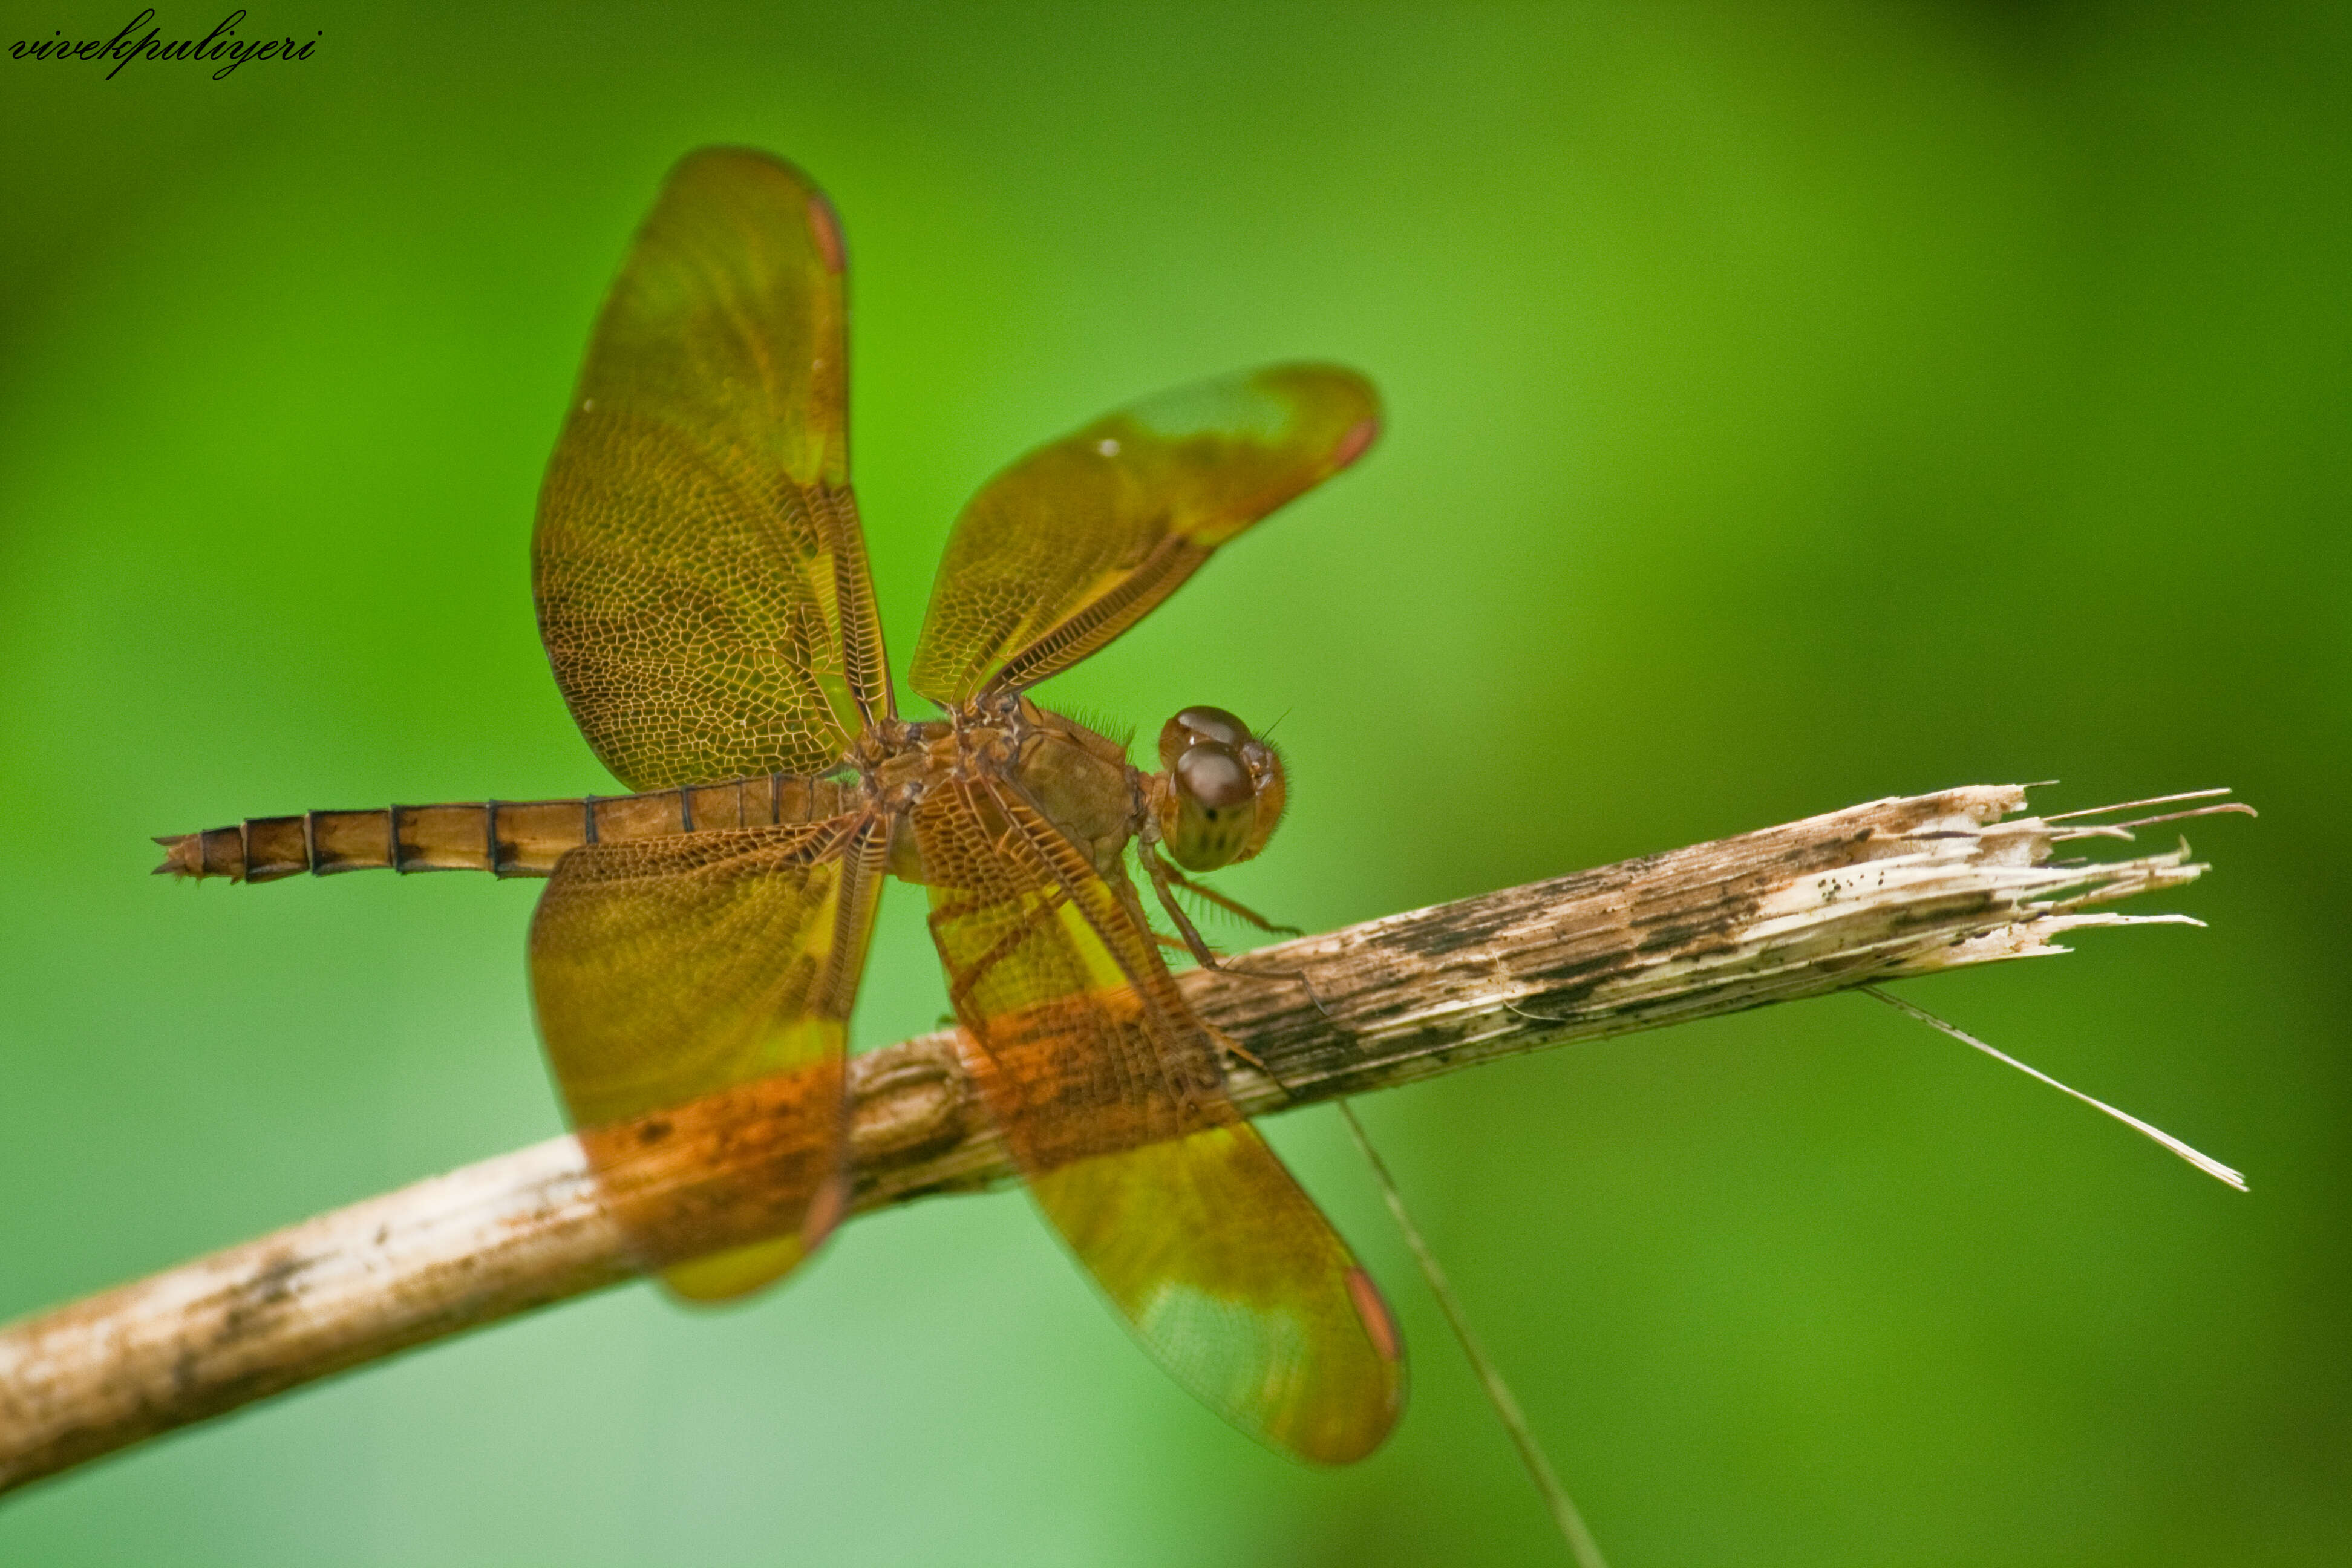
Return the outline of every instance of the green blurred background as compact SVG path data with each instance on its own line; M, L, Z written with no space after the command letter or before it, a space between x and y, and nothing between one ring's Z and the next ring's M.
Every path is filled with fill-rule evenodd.
M1315 930L1906 791L2059 776L2048 809L2226 783L2265 814L2196 826L2215 873L2168 902L2213 927L2088 937L2079 956L1907 988L1918 1001L2248 1169L2249 1197L1864 999L1839 998L1484 1068L1364 1107L1444 1260L1616 1564L2269 1564L2352 1561L2346 1281L2347 504L2347 12L2339 5L1434 7L347 6L257 3L244 31L324 32L315 58L210 81L189 66L0 65L0 1318L37 1309L560 1130L527 1017L520 941L535 886L452 876L186 889L150 879L148 835L299 809L612 788L569 723L533 637L524 548L536 486L602 290L667 164L700 142L749 142L803 163L835 195L855 258L858 486L900 668L959 500L1023 447L1165 384L1289 355L1348 361L1381 384L1391 424L1370 460L1255 533L1052 698L1153 726L1191 700L1284 721L1295 811L1271 852L1224 885ZM1561 1551L1327 1110L1269 1129L1390 1285L1417 1352L1412 1407L1384 1451L1344 1474L1297 1470L1226 1430L1139 1356L1013 1192L867 1218L787 1290L713 1317L628 1288L403 1358L89 1468L0 1507L0 1562L211 1564L1546 1563ZM855 1034L863 1047L929 1027L944 1003L915 899L888 900ZM0 39L112 33L132 5L9 0ZM203 32L213 14L164 5L167 32Z

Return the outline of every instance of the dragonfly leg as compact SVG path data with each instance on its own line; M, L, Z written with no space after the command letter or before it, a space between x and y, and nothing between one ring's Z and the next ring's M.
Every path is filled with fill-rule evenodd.
M1283 1089L1286 1096L1293 1093L1290 1085L1281 1079L1264 1059L1243 1045L1237 1039L1223 1031L1212 1028L1210 1032L1222 1049L1230 1057L1245 1063Z
M1241 914L1269 931L1297 931L1297 928L1274 926L1245 908L1184 877L1179 869L1166 863L1155 847L1141 847L1140 857L1160 900L1183 934L1182 943L1203 968L1254 980L1297 982L1317 1011L1336 1026L1345 1029L1318 996L1306 970L1263 971L1240 968L1223 962L1208 945L1173 895L1173 885L1185 886ZM1211 1027L1210 1031L1226 1055L1250 1065L1287 1094L1291 1089L1264 1060L1224 1032ZM1173 947L1181 943L1157 931L1153 932L1163 945Z
M1143 846L1141 858L1161 904L1177 925L1184 945L1202 969L1219 970L1224 967L1175 898L1171 882L1192 886L1180 872L1166 863L1155 847Z
M1273 922L1253 910L1210 886L1189 878L1180 868L1165 862L1155 847L1152 853L1153 860L1160 862L1160 870L1170 883L1192 892L1271 934L1295 937L1304 934L1302 928Z
M1158 898L1182 934L1182 944L1202 968L1255 979L1297 981L1305 987L1311 1001L1327 1018L1331 1017L1308 982L1305 971L1260 971L1239 968L1227 963L1211 948L1174 896L1173 887L1182 886L1238 914L1273 933L1303 934L1299 928L1272 924L1242 904L1189 879L1162 857L1155 846L1140 847L1140 858L1153 885ZM1162 945L1178 945L1163 937Z

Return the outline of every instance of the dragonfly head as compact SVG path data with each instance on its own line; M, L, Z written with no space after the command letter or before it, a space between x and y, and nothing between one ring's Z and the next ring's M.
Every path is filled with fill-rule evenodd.
M1281 756L1234 714L1215 707L1199 706L1184 709L1163 727L1158 746L1164 772L1154 780L1153 802L1161 840L1171 858L1187 870L1209 870L1251 858L1260 852L1282 816L1287 795Z

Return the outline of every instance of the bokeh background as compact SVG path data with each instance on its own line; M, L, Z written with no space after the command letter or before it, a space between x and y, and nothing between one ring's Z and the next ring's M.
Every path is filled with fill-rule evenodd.
M534 643L525 548L535 489L603 288L670 161L713 140L780 151L830 188L853 247L858 484L900 668L954 508L1023 447L1165 384L1289 355L1360 364L1388 396L1389 434L1367 463L1235 546L1142 628L1048 693L1143 725L1199 700L1282 724L1295 811L1271 852L1225 885L1316 930L1901 792L2054 776L2047 808L2231 784L2265 815L2192 826L2214 873L2167 903L2212 925L2087 937L2076 957L1910 986L1916 1000L2248 1169L2249 1197L1864 998L1838 998L1484 1068L1364 1106L1462 1294L1617 1565L2337 1563L2352 1558L2346 1229L2347 503L2348 14L2341 5L1299 6L349 5L271 0L243 28L323 36L311 61L241 69L0 63L0 1318L31 1310L560 1130L527 1017L520 942L535 886L453 876L190 888L149 879L149 835L307 808L606 790ZM1412 1408L1384 1451L1344 1474L1298 1470L1229 1432L1139 1356L1013 1192L861 1220L805 1278L741 1310L692 1315L635 1286L410 1355L58 1479L0 1508L0 1560L22 1564L1495 1563L1562 1553L1328 1110L1269 1128L1391 1287L1417 1353ZM944 1004L915 898L888 900L855 1034L867 1047L930 1027ZM112 33L130 5L8 0L0 39ZM203 32L212 13L164 5L168 33Z

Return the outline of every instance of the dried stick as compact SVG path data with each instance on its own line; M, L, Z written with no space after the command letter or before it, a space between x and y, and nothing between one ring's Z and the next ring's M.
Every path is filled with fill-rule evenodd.
M2093 907L2195 879L2186 849L2105 862L2053 858L2057 846L2084 838L2129 838L2128 824L2024 816L2021 786L1977 786L1868 804L1778 827L1287 942L1180 980L1198 1013L1267 1070L1236 1065L1230 1086L1243 1110L1255 1115L1394 1086L1527 1051L1984 963L2063 952L2052 938L2084 927L2142 923ZM0 1329L0 1491L412 1346L621 1281L642 1272L648 1236L670 1257L752 1239L765 1216L761 1175L777 1156L769 1109L783 1090L772 1082L735 1089L599 1132L600 1175L570 1136L482 1162ZM956 1035L947 1031L872 1052L852 1064L858 1211L1009 1181L1013 1168L969 1091ZM2245 808L2208 803L2189 814Z

